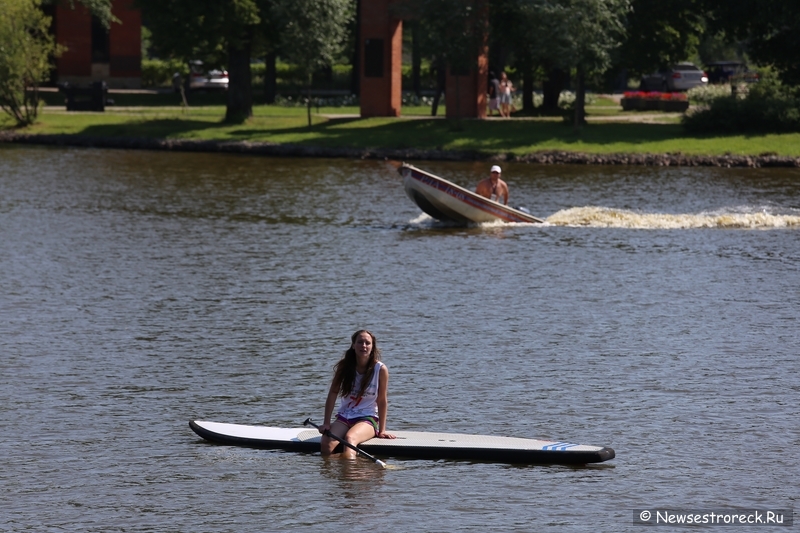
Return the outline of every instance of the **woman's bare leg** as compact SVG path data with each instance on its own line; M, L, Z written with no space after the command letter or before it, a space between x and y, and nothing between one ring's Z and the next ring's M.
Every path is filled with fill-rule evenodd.
M375 437L375 430L372 424L368 422L363 421L357 423L351 427L344 437L346 441L354 446L356 446L374 437ZM344 447L342 456L349 459L354 459L357 455L355 451L348 447Z
M340 444L339 441L324 434L321 438L320 445L321 452L324 457L332 454L336 446ZM330 426L330 431L332 434L341 438L345 438L345 434L348 432L349 428L346 424L337 420Z

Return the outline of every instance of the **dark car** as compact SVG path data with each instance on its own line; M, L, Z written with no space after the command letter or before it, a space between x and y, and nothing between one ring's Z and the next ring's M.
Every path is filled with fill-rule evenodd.
M749 83L758 81L759 77L758 73L749 69L745 63L737 61L721 61L708 64L709 83L726 83L734 79L738 79Z
M642 77L640 84L640 89L644 91L660 91L664 92L677 91L685 91L708 83L708 78L705 72L691 63L680 63L667 68L663 68L652 74Z

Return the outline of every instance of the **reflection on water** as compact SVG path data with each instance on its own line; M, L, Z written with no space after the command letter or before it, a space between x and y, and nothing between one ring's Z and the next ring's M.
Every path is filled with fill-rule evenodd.
M385 478L387 470L365 458L359 457L352 459L347 459L337 454L329 457L325 457L321 458L321 466L320 470L322 474L330 479L335 481L364 482L372 484L380 484ZM358 489L358 485L347 485Z

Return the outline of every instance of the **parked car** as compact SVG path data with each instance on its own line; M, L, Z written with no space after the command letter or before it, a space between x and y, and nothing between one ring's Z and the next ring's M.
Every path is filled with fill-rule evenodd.
M735 61L721 61L708 64L709 83L727 83L733 78L749 83L755 82L759 80L759 74L749 69L743 62Z
M226 70L220 69L215 69L207 70L203 62L199 60L194 60L189 62L190 72L188 82L188 90L227 90L229 82L228 74ZM179 77L177 83L180 83ZM176 86L176 90L180 89Z
M667 68L663 68L652 74L642 77L640 84L640 89L646 91L660 91L664 92L677 91L685 91L698 86L707 85L708 81L708 77L706 73L698 67L690 63L680 63Z

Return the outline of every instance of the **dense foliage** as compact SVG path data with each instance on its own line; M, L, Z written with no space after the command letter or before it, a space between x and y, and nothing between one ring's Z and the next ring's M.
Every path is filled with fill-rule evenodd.
M492 3L492 33L502 38L502 42L493 38L494 45L507 46L513 53L513 62L522 74L524 87L523 104L526 109L532 102L532 88L535 70L539 69L552 84L545 86L544 105L551 113L558 112L558 95L562 92L566 78L563 73L574 72L577 98L573 107L576 125L583 121L585 101L584 81L586 77L604 72L613 64L613 52L622 44L625 34L625 18L630 10L630 2L625 0L498 0Z
M618 65L628 69L630 75L638 76L652 72L662 66L666 66L686 60L692 57L698 49L706 27L704 10L700 0L672 0L668 2L659 2L651 0L632 0L631 9L626 18L627 35L618 57Z
M705 8L710 28L715 31L723 31L745 43L747 53L754 62L764 66L769 65L776 69L782 81L790 85L800 85L800 3L795 0L706 0Z

